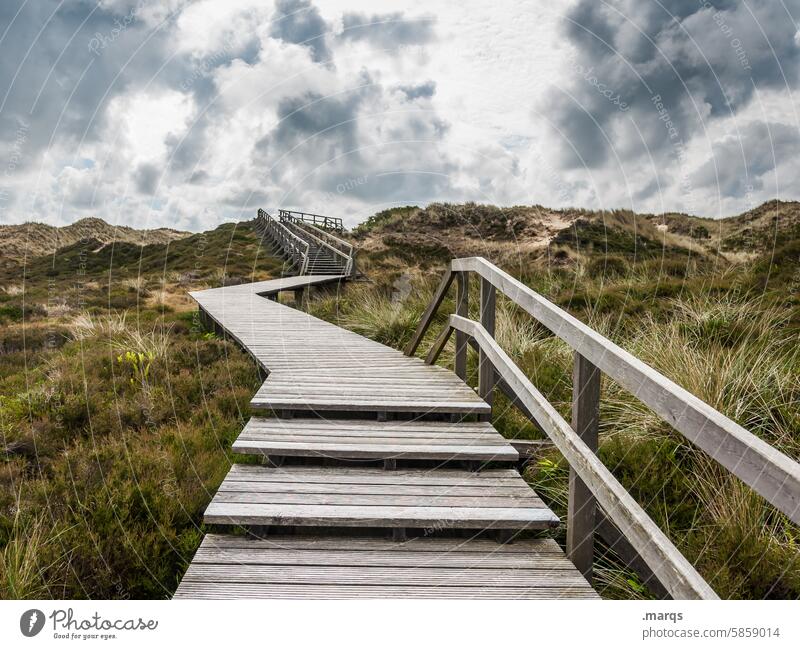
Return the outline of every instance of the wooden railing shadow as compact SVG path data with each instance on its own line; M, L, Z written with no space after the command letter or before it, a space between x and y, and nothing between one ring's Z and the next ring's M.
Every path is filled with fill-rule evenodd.
M468 346L478 349L478 394L491 405L495 387L503 391L518 408L548 436L570 465L569 494L567 521L567 556L591 581L596 531L622 554L656 594L681 599L717 599L716 593L597 457L601 372L617 382L685 437L771 503L795 523L800 523L800 465L623 349L481 257L452 260L404 353L413 355L421 343L452 283L457 282L456 310L426 356L426 363L434 363L455 331L455 373L466 380ZM572 422L568 424L498 344L494 337L496 294L499 290L574 350ZM470 272L480 278L480 323L468 318Z

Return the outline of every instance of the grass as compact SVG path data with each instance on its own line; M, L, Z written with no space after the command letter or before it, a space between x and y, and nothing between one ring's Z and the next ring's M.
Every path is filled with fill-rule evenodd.
M0 596L43 595L43 583L48 596L81 597L163 597L170 594L202 535L201 511L230 464L230 445L246 419L249 399L258 384L257 372L248 358L231 344L192 331L183 317L156 323L145 334L134 328L119 329L122 318L112 317L113 326L99 326L96 334L66 343L59 351L45 353L32 368L29 362L25 389L20 375L11 375L2 382L3 394L18 394L0 401L0 424L6 456L0 475L0 544L4 553Z
M231 464L230 446L247 419L249 400L260 383L256 366L239 348L202 330L189 303L172 300L169 307L147 296L157 290L176 296L224 277L262 278L280 270L280 263L260 250L258 240L246 224L205 233L206 252L175 241L141 264L139 259L79 277L61 267L58 274L38 274L47 264L30 263L24 284L8 282L0 303L30 310L0 325L0 598L161 598L170 596L203 536L202 512ZM67 308L45 310L53 293ZM101 249L95 262L98 268L109 261ZM73 263L69 249L59 257L59 263Z

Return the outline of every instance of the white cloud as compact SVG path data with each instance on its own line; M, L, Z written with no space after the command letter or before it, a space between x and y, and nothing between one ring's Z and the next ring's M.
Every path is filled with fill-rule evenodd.
M742 198L736 167L728 165L725 186L703 186L721 151L731 152L730 138L742 138L746 124L750 148L759 141L757 124L798 125L791 81L750 89L738 76L742 62L731 57L730 36L706 29L707 16L687 15L686 28L708 32L702 51L675 26L660 35L660 44L679 66L711 66L737 83L732 108L726 112L696 69L686 74L691 94L677 94L670 108L684 119L685 149L682 161L653 145L664 129L647 104L636 119L613 110L599 90L576 71L576 62L595 65L586 48L566 33L565 13L582 6L588 30L593 6L582 0L557 3L467 0L461 3L409 0L386 9L366 0L332 0L310 5L308 0L281 0L280 8L258 0L146 2L124 35L89 62L85 46L67 52L47 83L48 43L60 43L84 17L63 14L61 32L48 27L29 57L44 67L36 82L54 93L41 103L13 174L0 178L0 188L15 198L0 205L0 222L38 218L60 223L91 215L151 226L210 227L226 219L251 217L257 207L289 206L343 215L350 224L387 205L436 200L477 200L501 204L536 203L555 206L624 207L656 211L684 209L712 216L734 213L777 194L787 199L787 182L796 176L797 158L786 154L770 170L767 151L750 152L760 172L752 191ZM663 75L657 59L646 60L646 47L632 22L621 22L614 36L628 63L603 67L603 82L627 99L634 73ZM553 96L586 108L605 130L603 162L570 168L560 164L574 146L584 155L598 152L581 112L567 113L552 104ZM0 113L0 152L12 150L14 131L4 128L31 103L25 68L10 86L9 99ZM786 29L762 1L755 8L765 30ZM134 0L108 0L102 7L123 15L136 5ZM749 29L746 14L733 12L727 22L739 35ZM86 33L109 33L112 16L106 15ZM751 61L768 65L770 55L751 46ZM13 74L13 51L0 46ZM40 30L39 15L31 15L30 33ZM640 5L632 4L627 18L637 19ZM681 182L696 179L689 192Z
M168 135L179 136L185 131L189 119L194 109L192 97L176 91L146 91L144 92L132 92L116 97L109 106L109 135L133 165L147 161L161 160L166 152L165 141Z

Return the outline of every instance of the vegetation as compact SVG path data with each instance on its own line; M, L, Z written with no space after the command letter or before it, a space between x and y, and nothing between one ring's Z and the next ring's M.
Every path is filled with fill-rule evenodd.
M18 267L0 271L0 597L165 597L171 594L202 537L201 514L231 463L230 446L248 416L247 403L260 382L255 365L238 348L200 328L188 290L279 276L283 266L261 246L250 222L152 245L73 242L53 254L27 260L23 277ZM481 253L792 457L800 456L800 286L798 237L783 221L798 211L793 204L775 204L722 223L680 215L636 216L626 212L549 211L542 208L436 204L424 209L409 207L379 213L353 234L368 281L351 284L337 294L320 291L308 306L314 314L399 349L408 341L438 281L446 257ZM799 530L611 381L602 385L601 458L723 597L800 597ZM570 409L572 356L569 348L508 301L499 298L497 337L503 347L565 417ZM546 451L526 468L525 477L559 515L565 514L568 468L556 452ZM604 596L642 598L651 594L607 549L599 548L597 575ZM500 396L494 423L506 437L536 439L542 434ZM422 349L426 350L455 305L448 297ZM725 249L745 229L750 246ZM470 356L470 381L476 381L476 362ZM452 362L452 346L440 361Z
M0 592L1 598L156 598L170 596L202 538L201 514L231 463L230 446L248 417L248 402L260 382L256 367L239 348L202 330L186 291L227 281L232 277L262 279L281 271L279 261L264 255L251 225L239 223L166 245L132 249L117 244L118 255L106 248L77 254L73 245L48 258L32 260L23 281L10 273L0 298L5 320L0 329Z
M728 256L698 249L681 234L661 244L652 222L635 223L627 214L581 216L539 248L516 250L529 261L518 274L530 286L793 458L800 455L800 277L797 273L800 249L791 228L773 229L774 247ZM720 595L729 598L800 598L800 530L614 382L603 379L600 457ZM409 340L436 285L441 269L434 264L398 264L391 255L397 248L391 246L368 259L371 284L348 288L336 311L324 296L310 306L313 312L398 349ZM507 300L498 299L497 341L568 420L571 406L572 351L567 346ZM527 467L526 479L560 516L566 515L568 467L556 451L548 451ZM597 576L603 596L637 598L652 596L636 575L625 569L610 550L599 548ZM509 438L539 438L542 434L502 397L497 398L494 424ZM440 309L438 326L433 326L421 348L426 352L454 305L451 296ZM472 317L477 319L478 291L473 285ZM477 384L476 359L470 356L471 382ZM439 362L452 364L453 342ZM459 206L449 206L451 221L458 222ZM475 242L462 240L458 249L468 252ZM513 259L515 243L507 242L506 258ZM474 205L465 209L475 223ZM371 237L387 236L377 227Z

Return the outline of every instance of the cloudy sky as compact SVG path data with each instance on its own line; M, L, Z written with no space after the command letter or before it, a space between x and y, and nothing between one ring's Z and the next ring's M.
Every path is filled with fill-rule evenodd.
M487 0L375 2L344 0L1 0L0 5L0 224L36 220L61 225L89 215L140 227L169 226L197 230L280 206L343 216L350 225L387 206L447 201L632 209L651 212L679 210L714 217L739 213L770 198L799 199L800 141L797 100L800 51L800 0Z

